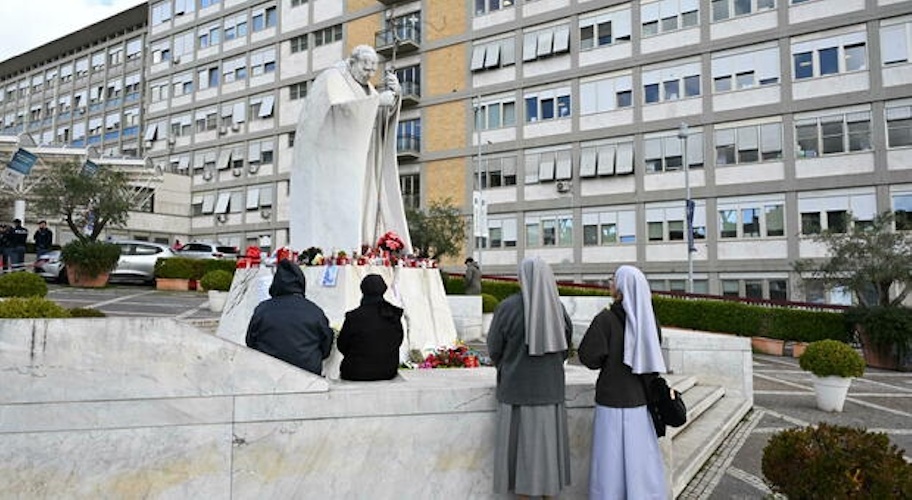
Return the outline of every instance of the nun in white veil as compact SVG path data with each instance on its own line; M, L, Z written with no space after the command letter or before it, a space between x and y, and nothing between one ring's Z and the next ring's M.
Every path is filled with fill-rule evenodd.
M489 353L497 369L497 384L496 395L498 401L493 479L495 493L513 492L518 496L550 497L559 494L564 487L570 484L570 469L569 436L565 403L565 383L563 363L567 356L572 337L572 324L559 299L556 283L549 266L538 257L523 260L519 269L520 292L503 300L495 311L487 338Z
M600 370L596 388L596 408L594 417L589 486L589 499L668 499L670 495L661 452L659 448L656 432L646 406L645 382L649 382L656 374L667 372L660 348L660 329L654 314L648 282L640 270L632 266L620 266L610 287L614 302L610 308L602 311L594 318L581 343L578 352L580 360L587 367Z

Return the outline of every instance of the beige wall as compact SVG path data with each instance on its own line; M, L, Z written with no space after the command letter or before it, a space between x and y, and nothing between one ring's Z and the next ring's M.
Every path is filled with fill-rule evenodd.
M347 45L346 56L351 53L351 51L355 46L364 44L374 46L374 34L380 29L381 19L379 14L375 14L359 18L351 21L345 24L346 34L345 40ZM367 0L359 0L363 2Z
M424 130L425 148L427 152L437 152L464 148L466 144L466 102L459 100L430 106L424 109Z
M442 201L448 198L456 206L468 206L469 202L466 192L466 161L463 157L429 162L425 165L426 172L426 199L428 203L435 201Z
M432 41L461 34L467 30L467 13L466 2L456 2L452 0L426 0L426 7L422 13L424 19L422 33L424 41ZM458 8L458 4L462 4L463 8ZM461 68L466 66L455 66Z
M465 70L468 66L466 59L466 49L463 43L445 47L425 53L425 59L423 63L425 74L425 82L423 86L423 96L437 96L465 90L468 88Z
M346 11L349 13L358 11L364 9L377 6L380 3L376 0L346 0Z

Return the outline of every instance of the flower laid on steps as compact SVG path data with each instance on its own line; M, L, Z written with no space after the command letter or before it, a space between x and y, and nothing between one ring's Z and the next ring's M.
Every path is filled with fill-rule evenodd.
M417 367L421 369L442 368L475 368L484 365L490 365L490 361L487 357L476 351L468 348L466 345L459 343L455 346L451 347L440 347L426 356L422 362Z

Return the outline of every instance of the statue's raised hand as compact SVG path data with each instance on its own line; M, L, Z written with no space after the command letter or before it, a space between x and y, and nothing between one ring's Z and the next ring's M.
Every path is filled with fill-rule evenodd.
M392 71L386 71L384 78L384 83L386 88L394 93L394 94L399 95L401 90L401 87L397 75Z

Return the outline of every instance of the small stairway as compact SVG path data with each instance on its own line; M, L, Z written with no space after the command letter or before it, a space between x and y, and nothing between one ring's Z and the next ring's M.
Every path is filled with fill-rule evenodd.
M688 421L681 428L669 428L667 436L671 438L670 464L672 488L675 497L681 494L689 483L751 408L751 402L744 397L728 394L723 386L700 383L696 376L668 375L669 384L682 393L688 412Z

